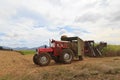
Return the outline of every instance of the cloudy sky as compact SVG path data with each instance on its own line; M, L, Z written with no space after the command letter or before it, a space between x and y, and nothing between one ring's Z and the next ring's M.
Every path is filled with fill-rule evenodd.
M54 39L59 40L59 39L61 35L74 36L78 36L84 40L95 40L95 42L103 41L107 42L111 44L120 44L120 0L0 0L0 45L4 46L15 47L32 47L39 46L44 44L48 44L49 40L53 38Z

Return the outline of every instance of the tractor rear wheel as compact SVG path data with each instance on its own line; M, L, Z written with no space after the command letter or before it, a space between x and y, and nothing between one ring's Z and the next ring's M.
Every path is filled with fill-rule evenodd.
M51 58L49 54L47 53L42 53L38 55L38 60L37 58L38 65L43 66L47 66L50 62Z
M38 55L39 54L35 54L33 57L33 62L38 65L37 59Z
M73 54L72 50L68 49L64 49L61 54L60 57L60 61L66 64L70 64L73 59Z

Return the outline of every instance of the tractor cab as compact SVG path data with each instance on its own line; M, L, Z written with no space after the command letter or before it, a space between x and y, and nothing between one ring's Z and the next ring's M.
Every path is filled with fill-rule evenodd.
M52 40L51 43L51 47L53 50L53 55L55 56L59 56L63 49L65 49L69 48L68 43L70 42L66 41L58 41Z

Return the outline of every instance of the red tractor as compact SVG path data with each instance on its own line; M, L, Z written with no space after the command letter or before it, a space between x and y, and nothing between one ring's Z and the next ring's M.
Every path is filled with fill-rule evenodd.
M83 58L84 48L84 44L83 40L79 39L81 38L75 37L67 37L65 38L65 37L60 39L63 41L56 41L54 40L50 41L50 47L40 48L36 49L36 53L33 57L33 62L38 65L43 66L45 66L49 64L52 58L56 63L63 63L67 64L71 63L74 58L79 58L77 59L82 60Z

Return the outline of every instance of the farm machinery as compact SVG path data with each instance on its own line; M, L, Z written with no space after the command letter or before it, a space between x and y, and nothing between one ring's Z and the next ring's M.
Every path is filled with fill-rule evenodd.
M98 44L94 44L96 43L92 40L88 40L90 41L84 41L84 52L85 56L94 57L101 57L102 56L102 52L103 48L107 46L107 43L105 42L101 42Z
M68 37L62 36L61 39L61 41L58 41L54 40L50 41L50 47L40 48L36 49L36 53L33 57L33 62L38 65L43 66L45 66L49 64L52 58L56 63L59 63L70 64L74 58L78 59L79 60L83 60L84 48L84 41L78 37Z
M36 49L36 53L33 57L33 62L38 65L43 66L47 66L50 62L52 58L56 63L60 63L69 64L75 59L79 60L83 60L83 57L84 55L87 56L97 57L102 56L101 49L102 51L103 47L107 46L107 43L103 42L100 42L100 44L96 46L95 45L93 40L85 41L84 41L78 37L72 37L62 36L61 39L61 41L57 41L55 40L50 41L50 47L46 47L46 45L44 48L40 48Z

